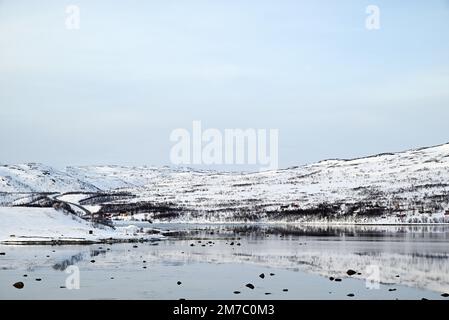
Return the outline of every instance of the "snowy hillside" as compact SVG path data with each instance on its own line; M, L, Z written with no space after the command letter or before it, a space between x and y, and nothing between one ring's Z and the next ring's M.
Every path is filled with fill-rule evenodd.
M164 168L107 166L87 167L69 167L65 173L47 168L45 175L41 166L36 168L19 166L0 167L0 181L6 181L10 184L0 184L0 191L5 199L10 191L56 191L60 193L70 191L102 191L81 197L80 205L99 207L101 212L117 215L121 213L154 220L191 221L316 221L336 219L342 222L359 222L402 223L443 222L449 219L445 214L449 209L449 143L438 146L350 160L328 160L303 166L274 171L251 173L233 173Z
M11 193L16 193L21 192L25 193L34 192L57 192L80 191L98 191L98 188L90 184L73 177L65 172L57 170L51 167L40 164L29 163L31 164L9 165L0 165L0 192Z
M155 175L152 182L144 187L123 189L136 197L131 200L116 201L104 207L105 212L153 212L156 218L183 220L233 221L238 220L302 220L310 216L313 220L324 218L352 219L355 215L360 219L373 217L391 222L390 217L395 217L398 222L424 222L441 222L444 212L449 209L449 144L439 146L351 160L328 160L309 165L282 170L247 174L237 174L190 172L173 172L163 175ZM411 216L414 220L408 221Z

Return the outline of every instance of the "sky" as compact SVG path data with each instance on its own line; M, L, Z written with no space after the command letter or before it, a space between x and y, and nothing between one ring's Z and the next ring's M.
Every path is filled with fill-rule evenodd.
M201 121L203 128L279 129L279 166L285 167L309 163L329 158L349 158L449 142L449 0L412 1L390 0L326 0L256 0L143 0L119 1L107 0L65 1L0 0L0 163L40 162L54 166L108 164L131 165L170 165L170 133L176 128L191 130L193 121ZM379 7L380 30L368 30L365 24L369 4ZM80 10L79 29L67 29L68 5L76 5Z

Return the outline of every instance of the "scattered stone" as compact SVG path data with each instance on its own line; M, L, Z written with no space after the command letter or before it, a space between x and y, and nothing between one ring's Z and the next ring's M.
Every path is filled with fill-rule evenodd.
M283 292L288 292L288 289L283 289Z
M28 275L26 274L24 274L23 277L28 277Z
M357 275L362 275L362 273L358 272Z
M429 299L424 298L420 299L423 301L427 301Z
M245 285L247 286L245 287L251 288L249 289L254 289L255 288L253 284L249 283Z
M189 245L192 247L195 245L193 243Z
M399 278L401 276L397 275L395 277Z
M347 269L347 273L350 277L351 276L357 273L357 272L351 269L349 269L348 271Z
M265 278L265 277L264 273L263 273L258 276L263 279Z
M202 247L205 247L207 245L203 244L202 243Z
M239 243L237 243L237 246L241 246L241 244Z
M133 248L138 248L138 246L136 245L134 245Z
M91 230L89 230L89 234L93 234L93 231Z
M230 245L233 246L234 244L234 242L231 242Z
M444 293L440 295L443 297L449 297L449 294L448 293Z
M42 279L40 278L36 278L35 281L42 281Z
M148 267L144 266L143 265L143 269L146 269Z
M179 280L177 283L178 286L182 284L181 280L180 282Z
M355 295L351 293L346 296L350 297L354 297Z
M17 282L13 284L14 287L18 289L23 289L24 287L24 283L22 282Z
M146 260L143 260L143 263L146 263Z
M50 258L50 256L48 255L45 257Z
M271 293L270 292L266 292L265 295L271 295Z
M110 277L111 280L115 279L113 278L115 277Z
M329 277L330 282L331 281L334 281L336 279L333 277Z
M274 273L270 273L270 276L274 276L275 274Z
M63 286L60 286L60 289L65 289L67 287Z
M6 255L6 253L4 252L0 252L0 255Z
M232 293L236 294L240 294L242 292L238 291L235 291Z
M343 280L339 278L337 278L333 281L340 282Z
M388 291L392 292L398 290L395 288L390 288Z
M92 260L89 262L94 263L95 263L95 260Z

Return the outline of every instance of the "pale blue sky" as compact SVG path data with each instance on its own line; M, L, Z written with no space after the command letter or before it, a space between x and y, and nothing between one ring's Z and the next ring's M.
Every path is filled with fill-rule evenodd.
M391 0L294 1L238 0L122 1L0 0L0 163L41 162L56 166L91 164L140 164L169 165L170 131L176 128L191 128L193 120L201 120L204 128L277 128L280 135L280 167L302 164L327 158L344 158L449 142L449 0L413 1ZM81 13L81 30L74 31L65 29L65 7L70 4L80 5ZM365 28L366 5L379 5L381 30L369 31Z

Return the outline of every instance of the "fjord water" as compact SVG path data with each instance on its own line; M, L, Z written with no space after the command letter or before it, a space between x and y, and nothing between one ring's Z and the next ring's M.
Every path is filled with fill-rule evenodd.
M168 240L152 243L101 244L85 246L0 246L0 287L0 299L423 299L448 299L441 295L449 290L449 226L352 226L338 227L273 224L231 224L223 225L201 224L163 224L152 226L162 229ZM66 284L72 265L78 267L80 288L69 290ZM13 284L20 281L24 283L24 289L16 289ZM353 270L357 273L349 277L347 270ZM252 284L254 289L248 288L246 284ZM148 227L147 223L139 225Z

